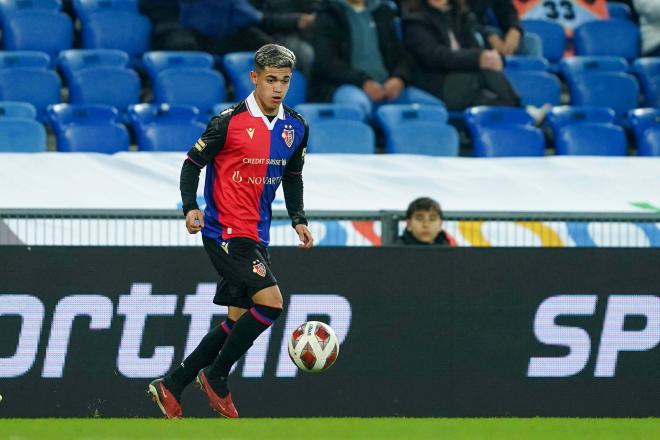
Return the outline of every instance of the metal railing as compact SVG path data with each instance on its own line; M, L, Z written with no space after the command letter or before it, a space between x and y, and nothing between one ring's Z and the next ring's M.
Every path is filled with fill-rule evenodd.
M463 246L588 247L596 246L617 247L660 247L660 213L638 214L602 213L546 213L458 212L445 212L444 227ZM185 229L181 212L176 210L77 210L45 209L1 209L0 214L0 245L95 246L197 246L202 244L199 235L189 235ZM342 246L370 246L389 245L405 227L404 211L309 211L308 215L311 228L319 245ZM297 245L297 239L285 211L274 211L271 232L271 245Z

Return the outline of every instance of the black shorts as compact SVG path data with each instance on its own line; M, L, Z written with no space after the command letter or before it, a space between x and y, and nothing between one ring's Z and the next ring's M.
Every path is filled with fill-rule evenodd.
M234 306L248 309L253 306L252 296L262 289L276 285L277 281L270 268L270 259L269 254L265 246L251 239L238 237L225 241L214 239L206 236L202 236L204 247L220 277L213 303L220 305Z

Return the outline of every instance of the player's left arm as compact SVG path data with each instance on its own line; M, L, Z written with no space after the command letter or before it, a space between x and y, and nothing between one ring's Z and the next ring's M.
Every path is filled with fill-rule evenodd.
M292 225L296 231L301 242L301 247L310 248L313 246L313 237L311 232L308 227L308 222L305 215L303 197L303 186L302 171L304 163L308 137L308 127L306 123L304 125L305 132L303 138L287 164L282 181L285 202L288 213L292 221Z

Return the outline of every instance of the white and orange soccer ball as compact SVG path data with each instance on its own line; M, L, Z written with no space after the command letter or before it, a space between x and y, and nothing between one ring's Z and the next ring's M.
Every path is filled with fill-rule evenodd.
M305 372L318 373L324 371L334 364L337 358L339 350L338 340L333 329L328 325L322 322L316 321L308 321L294 330L288 342L288 352L291 359L299 369Z

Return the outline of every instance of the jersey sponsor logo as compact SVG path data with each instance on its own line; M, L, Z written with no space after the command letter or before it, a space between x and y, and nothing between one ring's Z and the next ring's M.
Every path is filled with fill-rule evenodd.
M246 128L246 131L250 138L250 139L254 139L253 138L255 132L255 128Z
M288 160L284 159L264 158L249 158L245 157L241 160L244 164L255 165L261 165L265 164L270 165L277 165L286 166Z
M290 125L285 125L285 127L282 132L282 137L285 143L289 149L292 145L294 140L294 130L292 126Z
M197 140L194 146L195 149L200 152L203 151L206 147L207 145L201 138Z
M263 278L266 276L266 268L263 262L261 262L258 260L254 260L253 263L253 273L255 273Z
M240 177L240 171L234 171L233 175L232 176L232 180L237 183L241 183L243 179L241 175Z

